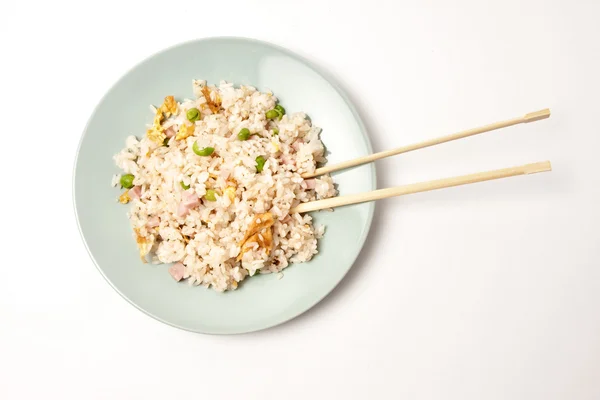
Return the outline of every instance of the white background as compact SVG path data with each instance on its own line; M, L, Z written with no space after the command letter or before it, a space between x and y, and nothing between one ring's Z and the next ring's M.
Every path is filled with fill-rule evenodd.
M600 88L600 4L597 0L563 1L504 0L500 1L240 1L29 1L2 2L0 106L2 113L2 267L0 271L0 398L5 399L294 399L317 398L354 399L600 399L600 223L598 96ZM78 233L71 201L72 168L79 137L91 112L110 85L144 57L180 41L215 35L247 36L280 44L308 58L335 76L357 103L377 151L551 107L552 118L400 156L377 163L380 187L546 160L553 161L554 172L380 201L369 240L353 270L330 296L309 312L287 324L258 333L227 337L197 335L163 325L131 307L105 282L88 257Z

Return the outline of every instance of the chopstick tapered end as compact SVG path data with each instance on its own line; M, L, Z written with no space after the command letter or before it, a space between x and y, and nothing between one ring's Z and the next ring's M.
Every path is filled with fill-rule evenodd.
M539 162L525 165L525 174L531 174L550 171L552 170L552 167L550 161L545 161L543 162Z
M524 117L524 122L527 123L549 118L551 114L550 109L547 108L542 110L526 114Z

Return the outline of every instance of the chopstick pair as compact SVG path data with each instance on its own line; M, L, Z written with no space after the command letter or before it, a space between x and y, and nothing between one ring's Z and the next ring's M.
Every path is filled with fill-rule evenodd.
M551 171L551 163L546 161L514 167L471 174L457 177L453 177L390 188L382 189L364 193L349 195L302 203L291 210L292 213L296 212L301 213L382 199L397 196L480 182L509 177ZM388 157L436 145L519 124L538 121L550 117L550 109L543 109L523 116L471 129L418 143L357 158L337 164L316 169L314 173L306 173L301 176L306 179L364 164Z

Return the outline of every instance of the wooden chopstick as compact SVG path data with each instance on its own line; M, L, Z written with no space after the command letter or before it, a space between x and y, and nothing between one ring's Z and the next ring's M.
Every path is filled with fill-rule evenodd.
M437 138L428 140L418 143L357 158L357 159L347 161L337 164L316 169L313 173L306 173L301 176L306 179L371 162L391 156L400 154L423 148L424 148L483 133L523 123L528 123L548 118L551 114L549 109L544 109L539 111L533 112L520 117L498 122Z
M365 193L355 194L303 203L300 204L291 210L290 213L301 213L323 209L331 208L365 202L403 195L428 191L491 180L505 178L515 176L542 172L551 171L551 163L547 161L502 169L476 173L467 175L436 180L377 190Z

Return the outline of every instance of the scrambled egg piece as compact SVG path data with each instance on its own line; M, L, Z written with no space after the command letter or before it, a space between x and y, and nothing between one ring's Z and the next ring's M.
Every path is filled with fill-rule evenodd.
M224 193L230 200L233 203L235 199L236 195L236 188L232 186L228 186L225 190Z
M226 188L224 192L225 194L230 200L232 203L235 199L236 191L237 190L233 187L230 186Z
M272 145L275 150L275 152L276 152L280 151L280 147L278 142L273 139L271 142Z
M273 215L268 212L256 215L239 245L241 249L236 261L240 261L245 253L251 249L253 243L257 243L260 247L265 248L267 254L270 254L272 247L272 227L275 221Z
M214 102L211 98L211 93L210 89L206 86L204 86L201 90L203 95L204 95L207 105L211 111L215 114L219 111L221 103L219 98L216 95L216 100Z
M241 260L242 256L253 247L252 245L257 242L259 248L263 248L266 250L266 254L269 255L272 249L272 227L269 227L260 232L256 233L247 239L247 240L242 247L240 253L235 261Z
M168 96L164 98L164 102L157 110L153 122L152 128L147 131L147 135L149 139L158 144L162 144L166 137L162 123L165 117L168 118L172 114L176 114L178 106L173 96Z
M266 249L266 254L269 255L272 249L272 244L273 238L272 233L272 229L271 227L266 229L261 233L257 233L256 235L259 246Z
M152 128L147 131L148 138L154 142L158 143L162 143L166 137L164 130L161 124L164 117L161 109L158 109L154 118Z
M272 214L268 212L259 214L254 217L245 235L240 244L240 246L251 236L257 233L266 228L270 227L275 223L274 218Z
M127 190L122 194L120 195L119 199L118 199L121 204L127 204L131 199L129 195L129 190Z
M146 132L149 139L156 143L161 143L161 145L166 137L166 134L162 130L162 126L157 129L158 128L154 127Z
M176 114L178 107L176 100L175 102L174 96L166 96L164 100L164 102L160 109L161 109L161 111L165 113L167 118L172 114Z
M195 125L188 125L184 123L180 127L178 132L175 138L176 140L180 140L185 139L190 136L193 135L195 129Z
M164 118L164 116L162 112L157 111L153 120L153 127L160 127L162 122Z
M134 228L134 232L136 237L136 243L138 244L140 257L143 262L147 264L146 256L150 251L154 243L154 239L153 235L148 238L141 236L138 228Z

